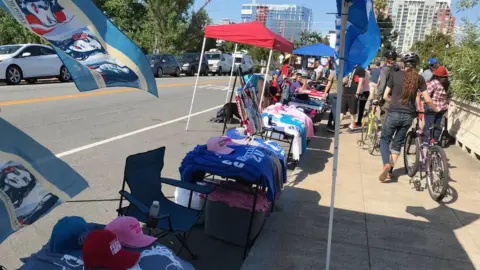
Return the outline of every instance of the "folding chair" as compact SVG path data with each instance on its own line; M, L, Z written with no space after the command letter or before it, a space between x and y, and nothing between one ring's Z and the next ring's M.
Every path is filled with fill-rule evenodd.
M147 223L150 207L154 201L159 201L160 208L158 216L154 217L157 222L157 227L148 229L159 229L163 231L155 236L158 238L164 237L169 234L174 234L180 243L181 247L178 254L185 248L194 260L196 257L187 245L187 239L191 230L202 214L204 210L196 210L190 208L193 192L208 194L213 191L213 187L199 185L161 177L161 173L164 165L165 146L157 149L127 157L124 174L124 179L120 193L121 195L118 212L119 216L131 216L137 218L140 222ZM166 198L162 191L162 184L165 184L190 190L190 196L188 208L175 203ZM122 206L124 198L130 202L129 206ZM131 192L130 193L124 189L127 184Z

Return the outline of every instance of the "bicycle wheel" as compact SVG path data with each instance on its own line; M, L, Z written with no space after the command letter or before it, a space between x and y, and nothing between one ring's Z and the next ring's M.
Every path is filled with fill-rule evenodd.
M439 202L446 196L448 188L449 176L449 172L447 159L446 155L444 151L441 147L437 145L433 145L428 148L428 152L427 154L428 158L427 169L427 185L429 193L432 199Z
M368 150L371 155L373 155L373 154L378 147L378 123L376 117L374 117L370 123L370 127L368 133L369 141L368 146Z
M414 134L414 131L410 131L406 134L404 148L404 156L403 154L404 161L404 165L406 173L409 177L413 177L418 171L420 166L420 147L419 142ZM413 156L413 161L412 159Z
M362 119L361 137L361 140L363 144L367 143L368 137L368 126L370 122L369 120L368 113L368 109L367 112L366 110Z

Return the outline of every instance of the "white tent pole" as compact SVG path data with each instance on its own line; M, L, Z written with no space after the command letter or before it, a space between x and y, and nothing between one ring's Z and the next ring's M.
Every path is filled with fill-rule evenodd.
M198 67L198 70L194 88L192 99L188 117L187 120L186 130L188 131L189 124L192 112L195 96L198 84L200 74L202 66L205 48L206 41L206 37L204 37L201 53L200 60Z
M231 83L232 81L233 73L235 66L235 54L237 53L237 49L238 43L235 43L235 47L233 56L232 57L232 64L230 76L229 81L227 92L226 96L225 103L227 103L229 96Z
M326 266L326 270L330 270L331 245L332 239L333 221L334 211L335 195L335 191L337 172L338 164L339 146L340 120L340 110L342 101L343 85L344 61L345 38L346 28L348 16L349 7L345 0L342 0L341 19L340 41L339 52L338 78L337 83L337 97L335 115L335 132L334 143L333 164L332 177L331 198L329 216L328 239L327 245Z
M268 77L269 69L271 62L273 51L273 49L271 49L269 55L269 56L265 73L264 82L261 94L259 106L260 110L261 113L262 111L262 104L264 93L266 86Z

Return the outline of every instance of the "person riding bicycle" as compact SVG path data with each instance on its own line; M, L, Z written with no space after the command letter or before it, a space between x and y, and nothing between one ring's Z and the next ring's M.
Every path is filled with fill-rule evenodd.
M387 83L383 98L390 104L388 114L382 127L382 131L380 139L380 150L383 167L380 175L379 180L383 182L388 179L391 179L394 165L398 158L408 130L411 126L414 119L417 113L416 105L417 91L420 91L422 96L424 97L425 103L429 105L431 110L437 112L439 111L433 102L427 91L427 86L424 78L417 73L416 68L419 61L419 56L413 52L409 52L402 56L402 61L405 65L405 69L391 74Z
M381 112L381 119L385 115L388 110L389 103L388 105L383 98L383 95L387 86L387 83L393 72L399 71L400 69L399 65L395 62L397 58L397 53L394 51L388 51L384 54L385 60L385 66L381 68L380 73L377 84L377 97L379 101L379 105L381 106L380 114Z
M430 127L433 125L440 125L442 119L445 113L448 109L448 105L450 100L449 92L448 92L450 84L448 77L448 72L444 66L440 66L433 71L433 76L431 81L427 82L427 91L432 100L435 105L440 111L433 114L425 114L425 134L429 134ZM441 130L435 129L434 132L434 138L437 142L440 136ZM428 105L424 106L425 112L431 111ZM427 140L429 136L424 136L425 140Z

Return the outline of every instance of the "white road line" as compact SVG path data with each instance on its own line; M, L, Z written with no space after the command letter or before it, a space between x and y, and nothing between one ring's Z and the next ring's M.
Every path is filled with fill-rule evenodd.
M55 155L58 159L59 158L70 155L89 149L105 144L125 138L154 129L168 125L177 122L187 119L188 115L178 118L165 122L150 126L117 136L94 143L83 146L66 151ZM199 115L217 109L221 108L223 105L218 106L214 107L198 112L191 114L191 117Z

